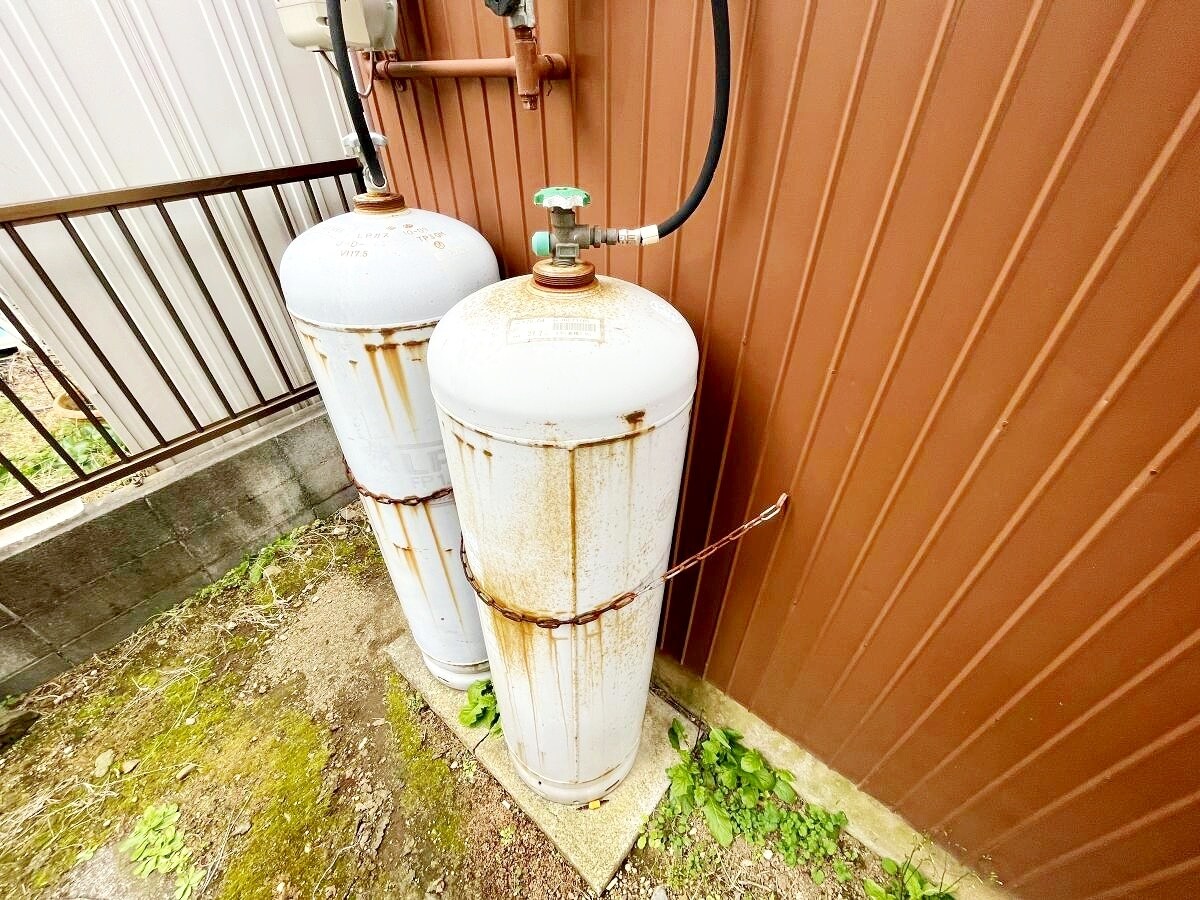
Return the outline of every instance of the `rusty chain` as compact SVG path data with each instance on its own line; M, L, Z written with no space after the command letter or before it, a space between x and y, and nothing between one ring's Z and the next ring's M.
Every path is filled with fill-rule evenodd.
M345 459L344 466L346 475L359 494L386 505L393 505L416 506L452 495L452 487L448 485L439 488L427 495L414 495L398 498L372 491L360 483L355 477Z
M532 624L539 628L552 629L568 625L585 625L594 621L607 612L627 606L639 597L663 584L737 540L754 528L778 515L787 504L788 496L785 492L770 506L723 537L665 571L636 589L617 595L603 604L588 611L568 618L560 618L538 615L511 608L485 591L476 578L468 562L464 542L460 543L460 558L466 578L482 602L510 621Z

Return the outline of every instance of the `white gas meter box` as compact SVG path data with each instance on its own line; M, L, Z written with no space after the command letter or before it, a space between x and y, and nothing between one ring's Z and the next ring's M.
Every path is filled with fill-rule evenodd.
M613 278L593 278L587 263L551 274L549 286L538 280L551 271L544 262L535 266L535 275L509 279L471 294L443 317L430 342L430 375L464 536L464 555L480 595L480 612L505 738L519 775L538 793L560 803L584 803L611 791L631 769L640 741L663 591L661 584L624 603L621 598L653 581L668 565L697 371L697 344L688 323L668 302L640 286Z
M391 50L395 48L395 34L398 22L397 0L342 0L343 22L347 46L352 49L367 50ZM291 44L306 50L331 50L332 46L327 19L327 8L324 0L275 0L275 7L285 34Z
M484 237L466 224L437 213L404 207L402 198L387 194L359 196L352 212L326 220L296 238L285 253L279 270L287 305L346 460L348 472L356 484L414 638L432 674L458 690L487 675L487 659L473 592L459 562L460 530L428 378L426 351L435 323L456 301L499 278L496 257Z

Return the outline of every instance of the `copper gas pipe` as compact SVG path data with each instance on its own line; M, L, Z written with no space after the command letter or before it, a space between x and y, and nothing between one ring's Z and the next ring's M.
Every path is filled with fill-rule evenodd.
M569 67L563 55L555 53L543 54L538 52L538 45L531 28L521 26L513 29L514 41L514 55L504 58L430 60L419 61L397 60L381 60L376 62L373 69L375 78L384 79L493 77L515 79L517 90L525 109L537 109L542 80L561 80L569 77Z

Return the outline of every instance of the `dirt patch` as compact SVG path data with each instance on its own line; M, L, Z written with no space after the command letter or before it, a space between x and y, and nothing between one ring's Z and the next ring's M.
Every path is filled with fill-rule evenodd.
M306 704L312 711L330 717L345 707L345 699L369 689L372 678L369 669L382 647L394 639L403 625L397 601L382 573L366 582L343 573L337 573L307 595L294 617L289 618L270 640L250 675L252 681L268 685L287 682L297 677L302 679Z

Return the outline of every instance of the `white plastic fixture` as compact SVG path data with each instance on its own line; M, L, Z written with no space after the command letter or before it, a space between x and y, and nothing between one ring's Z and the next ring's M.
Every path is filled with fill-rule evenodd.
M429 370L471 568L487 596L526 618L572 619L650 581L667 568L699 358L696 341L685 319L665 300L637 285L604 276L579 289L545 289L525 275L489 286L469 296L445 315L430 341ZM610 792L631 769L640 740L662 598L660 587L585 624L564 624L551 628L508 618L481 601L479 609L506 740L518 772L535 791L557 803L584 803Z
M394 50L398 19L397 0L342 0L342 14L347 46L352 49L367 50ZM309 50L332 50L325 0L275 0L275 7L285 34L292 45Z
M451 483L429 388L426 352L435 323L456 301L499 278L496 257L485 239L468 225L437 213L407 208L397 197L367 195L356 199L355 211L329 219L299 236L285 252L279 271L287 304L350 471L363 489L384 498L424 497ZM363 503L413 635L432 674L458 690L487 675L487 659L473 592L459 563L460 529L452 497L411 505L382 502L364 494Z

